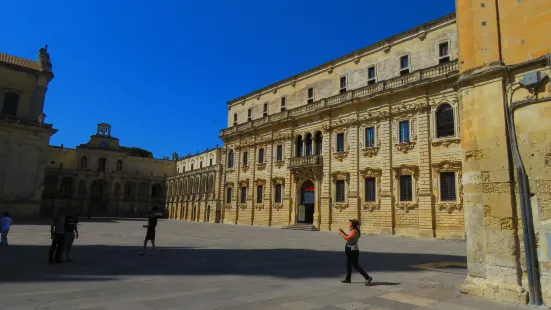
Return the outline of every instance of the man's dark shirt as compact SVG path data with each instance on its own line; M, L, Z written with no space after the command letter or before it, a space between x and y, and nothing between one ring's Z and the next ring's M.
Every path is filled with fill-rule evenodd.
M156 215L154 214L153 214L149 217L148 226L148 231L155 231L158 219Z
M64 227L64 231L68 233L71 233L76 231L76 223L77 223L76 219L70 216L67 216L65 219Z

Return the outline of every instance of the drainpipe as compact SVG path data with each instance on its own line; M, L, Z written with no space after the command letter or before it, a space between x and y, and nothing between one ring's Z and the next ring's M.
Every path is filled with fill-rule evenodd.
M518 146L514 121L514 111L518 108L531 104L551 100L551 97L532 99L512 102L514 92L520 88L512 89L516 85L520 85L520 83L513 83L508 86L509 94L506 102L507 106L505 110L510 151L512 155L515 168L517 175L518 187L522 221L526 264L528 280L529 300L529 305L542 306L541 288L539 280L539 275L537 255L537 250L534 229L528 177L524 166ZM548 64L551 69L551 54L547 55Z

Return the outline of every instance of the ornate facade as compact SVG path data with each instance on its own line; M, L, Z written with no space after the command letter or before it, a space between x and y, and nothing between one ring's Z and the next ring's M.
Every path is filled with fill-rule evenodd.
M111 135L111 126L106 123L98 124L96 134L91 136L89 142L82 144L74 149L52 146L48 149L46 171L40 212L42 216L49 216L55 214L56 210L63 208L71 209L81 216L106 217L142 217L147 216L147 212L156 206L161 210L165 210L166 192L165 179L175 172L175 161L167 159L155 159L150 152L142 149L120 146L119 140Z
M179 159L176 164L176 168L177 174L168 178L167 183L168 190L167 195L168 199L167 206L169 213L169 218L174 219L191 221L219 223L221 219L220 186L221 165L220 164L220 150L218 147L195 155L189 155ZM177 153L172 156L178 158Z
M453 14L408 31L228 102L228 128L221 131L223 161L224 223L271 226L284 226L307 222L322 230L335 230L346 227L348 218L360 218L362 229L374 233L445 238L464 238L465 229L462 206L461 155L458 118L459 104L453 85L458 76L456 23Z
M52 67L47 48L41 48L36 61L21 58L0 53L0 212L10 212L14 218L33 217L38 215L40 204L48 147L50 138L56 131L51 124L44 123L45 117L43 110L45 97L48 85L53 77Z

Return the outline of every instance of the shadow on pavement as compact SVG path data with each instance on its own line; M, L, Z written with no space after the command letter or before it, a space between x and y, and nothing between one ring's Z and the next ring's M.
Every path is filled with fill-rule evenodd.
M136 276L173 275L177 276L188 275L206 275L269 276L294 279L305 278L331 278L343 276L346 269L344 251L317 251L313 250L276 248L272 249L221 249L170 247L158 248L155 255L137 256L140 247L119 246L84 245L77 244L73 247L72 256L75 262L49 265L47 258L49 247L44 245L12 245L8 248L0 250L0 282L28 282L117 280L121 277ZM406 266L442 261L465 262L467 258L460 256L429 254L360 252L360 263L368 273L376 271L401 272L418 272L422 270L411 269ZM375 282L372 285L395 285L399 283ZM361 276L353 274L354 279Z

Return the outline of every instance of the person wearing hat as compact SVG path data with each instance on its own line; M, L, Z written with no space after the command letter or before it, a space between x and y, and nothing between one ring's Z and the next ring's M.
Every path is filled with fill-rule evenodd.
M347 233L340 229L339 233L347 242L345 246L345 252L347 260L347 274L345 279L340 282L345 283L351 283L351 271L352 267L362 275L365 279L365 285L368 286L371 282L373 280L358 263L359 255L359 249L358 242L361 234L359 228L360 224L358 220L354 219L349 219L349 227L350 231Z

